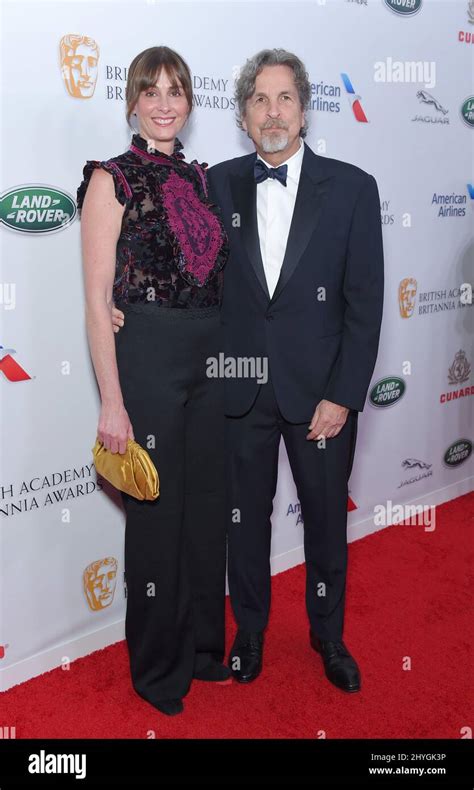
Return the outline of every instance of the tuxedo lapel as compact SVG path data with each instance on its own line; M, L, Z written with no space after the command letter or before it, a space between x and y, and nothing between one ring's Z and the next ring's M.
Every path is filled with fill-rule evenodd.
M231 176L230 182L233 205L233 212L240 216L240 232L242 241L255 274L268 300L270 299L261 253L258 232L256 201L256 184L254 179L253 170L256 155L251 157L243 173Z
M279 279L272 297L272 303L277 299L293 274L309 242L319 223L326 197L331 185L331 177L326 172L324 158L315 155L305 143L305 148L295 204L284 257Z
M305 143L305 148L296 199L283 262L276 288L271 299L271 304L278 298L294 272L308 244L320 221L323 208L331 183L332 176L327 173L324 158L314 154ZM248 158L241 173L231 175L230 180L233 208L233 213L239 214L241 239L255 275L270 303L270 297L262 259L258 231L256 202L257 188L253 172L256 154Z

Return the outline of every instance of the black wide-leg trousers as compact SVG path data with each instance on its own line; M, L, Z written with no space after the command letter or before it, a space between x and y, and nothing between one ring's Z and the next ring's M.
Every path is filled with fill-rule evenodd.
M122 494L126 515L125 542L125 572L127 603L125 627L133 686L138 693L150 702L183 697L189 691L194 670L204 667L212 659L223 661L225 636L224 625L226 554L225 422L222 398L222 382L206 375L208 357L219 357L219 308L187 309L158 307L152 303L116 305L125 312L125 325L115 336L118 369L124 404L130 418L135 438L149 453L160 475L160 497L154 501L140 501L126 494Z
M231 516L229 524L228 553L229 590L233 611L239 628L248 631L261 631L267 626L271 597L271 577L270 564L272 504L276 489L280 440L283 436L300 503L304 526L304 546L306 569L306 606L311 628L322 639L336 641L342 638L343 629L347 558L347 519L348 481L352 466L356 440L358 412L350 411L345 424L337 436L326 440L325 450L315 441L307 441L308 423L294 424L287 422L280 413L270 375L267 382L259 385L259 391L251 410L241 417L227 417Z

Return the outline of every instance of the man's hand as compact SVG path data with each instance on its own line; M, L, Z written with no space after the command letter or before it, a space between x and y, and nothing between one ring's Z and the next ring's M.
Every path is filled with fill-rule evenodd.
M309 432L306 438L308 440L316 440L324 437L327 439L332 438L338 434L346 422L349 411L348 408L323 399L318 403L309 427Z
M112 308L112 319L113 331L118 332L120 328L124 325L124 313L118 309L113 305Z

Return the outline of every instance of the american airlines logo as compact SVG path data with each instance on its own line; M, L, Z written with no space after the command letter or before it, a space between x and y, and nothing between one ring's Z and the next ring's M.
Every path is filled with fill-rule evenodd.
M354 117L358 122L367 123L368 120L362 107L361 100L361 96L356 94L350 79L347 73L341 73L341 76Z
M15 349L0 347L0 370L8 381L15 382L29 380L32 378L24 369L13 357L12 355L16 353Z

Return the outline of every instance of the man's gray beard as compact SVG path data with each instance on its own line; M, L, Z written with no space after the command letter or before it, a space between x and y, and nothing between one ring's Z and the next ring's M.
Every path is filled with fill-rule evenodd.
M277 135L273 133L269 135L265 134L265 130L262 130L261 139L261 147L265 153L275 153L284 150L288 144L288 133L282 129L282 133Z

